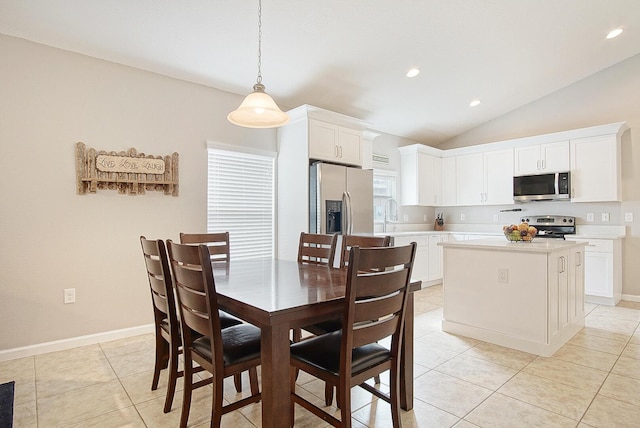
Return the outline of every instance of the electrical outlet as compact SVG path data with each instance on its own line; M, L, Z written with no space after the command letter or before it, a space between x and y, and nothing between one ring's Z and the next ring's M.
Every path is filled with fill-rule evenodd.
M461 213L460 216L460 220L463 221L467 218L466 217L464 213Z
M71 303L75 303L76 299L76 289L74 288L70 288L68 289L64 289L64 303L67 304Z
M587 221L589 222L593 222L594 220L594 213L587 213Z
M499 216L498 214L494 214L493 216L493 220L494 222L498 222L499 220Z
M627 212L629 213L625 213L624 219L625 217L625 222L633 222L633 213L631 212Z
M503 268L499 268L501 269L498 269L498 277L497 282L503 284L508 284L508 269Z
M409 217L408 214L404 214L403 216L403 220L404 222L408 222L409 221Z
M602 213L602 222L609 222L610 220L610 218L609 213Z

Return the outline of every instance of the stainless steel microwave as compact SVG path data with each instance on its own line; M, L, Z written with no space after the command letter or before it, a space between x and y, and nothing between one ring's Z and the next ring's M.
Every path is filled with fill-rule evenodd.
M550 174L528 175L514 177L514 185L513 189L514 193L514 201L519 202L538 201L561 200L569 200L571 188L570 179L570 172L559 172Z

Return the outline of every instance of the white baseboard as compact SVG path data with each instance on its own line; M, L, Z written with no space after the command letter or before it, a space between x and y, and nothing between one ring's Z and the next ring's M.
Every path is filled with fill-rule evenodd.
M0 362L21 358L83 346L145 334L154 333L154 324L150 324L140 326L77 337L16 348L0 351Z
M640 302L640 296L636 295L632 295L622 294L621 297L622 300L634 302Z

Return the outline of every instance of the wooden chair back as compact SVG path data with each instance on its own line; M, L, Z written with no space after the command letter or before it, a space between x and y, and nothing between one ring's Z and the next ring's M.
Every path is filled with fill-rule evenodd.
M337 242L337 235L319 234L301 232L300 236L297 263L304 263L322 265L333 266Z
M217 233L205 233L201 234L193 233L180 233L180 244L204 244L208 246L211 257L211 261L218 262L229 262L230 258L230 245L229 232L221 232Z
M143 252L150 288L154 312L154 319L157 326L164 320L167 320L172 332L175 327L177 334L178 324L176 305L173 289L172 278L165 245L162 240L149 240L144 236L140 236L140 240Z
M351 247L356 246L363 248L376 247L389 247L391 239L390 236L370 236L348 235L344 235L342 238L340 266L342 268L348 267Z
M371 248L352 247L350 251L345 300L346 300L343 322L343 332L341 348L341 375L351 376L350 372L352 353L352 349L376 342L389 336L392 336L391 349L391 358L398 361L410 280L416 249L416 243L401 247Z
M167 241L169 257L174 277L177 300L182 326L184 348L191 347L194 339L199 338L193 332L209 338L211 344L213 359L213 367L223 367L221 329L215 285L208 246L203 244L198 246L173 243L170 239Z

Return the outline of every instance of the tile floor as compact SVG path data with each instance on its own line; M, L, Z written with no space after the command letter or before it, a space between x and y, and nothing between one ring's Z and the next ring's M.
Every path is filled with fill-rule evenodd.
M587 305L586 327L551 358L545 358L442 332L440 326L442 311L442 288L436 285L416 293L415 374L415 395L414 410L402 414L404 428L419 427L639 427L640 421L640 303L623 302L617 307ZM172 411L166 415L162 413L165 389L150 391L154 353L153 336L145 335L0 363L0 382L16 380L14 427L177 427L180 414L181 394L176 394ZM353 427L391 427L388 405L358 388L353 388ZM209 426L210 389L202 388L195 393L188 425L195 427ZM260 403L223 416L222 427L260 427ZM299 380L301 393L318 402L323 402L323 383L302 375ZM298 407L296 411L296 427L326 427L325 423ZM230 381L224 391L231 400L237 397Z

